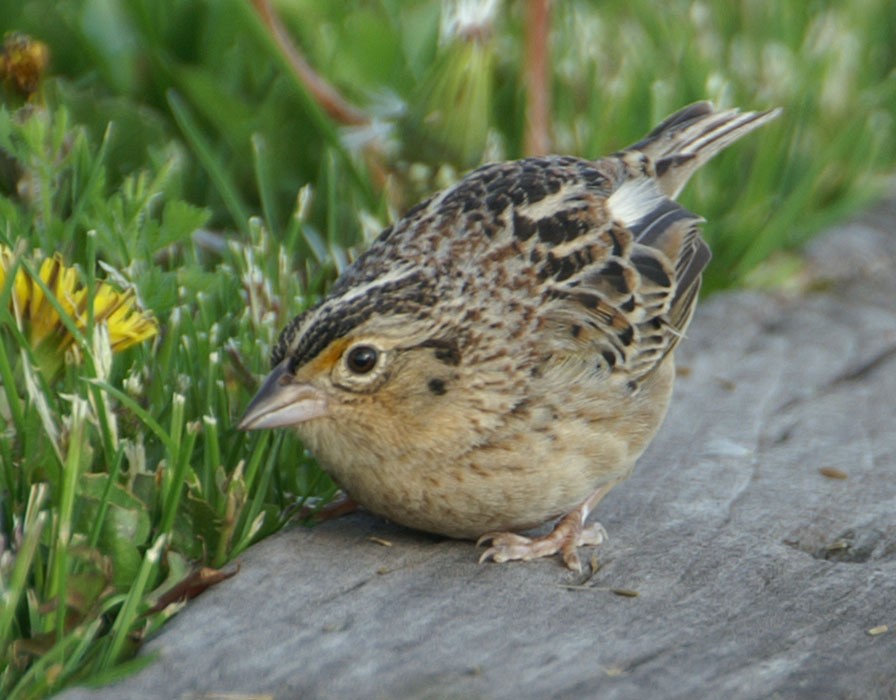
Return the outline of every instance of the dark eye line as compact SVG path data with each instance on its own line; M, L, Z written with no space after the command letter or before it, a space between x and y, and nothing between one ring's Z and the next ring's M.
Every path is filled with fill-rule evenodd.
M461 356L457 341L449 338L433 338L422 342L416 347L425 348L431 348L435 349L435 357L440 361L451 366L456 366L460 364Z

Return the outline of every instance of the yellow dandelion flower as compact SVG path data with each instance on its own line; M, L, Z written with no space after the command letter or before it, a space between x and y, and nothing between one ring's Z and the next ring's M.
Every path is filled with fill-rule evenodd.
M40 364L52 374L61 366L65 353L74 343L74 337L62 321L56 308L38 284L23 267L19 266L12 284L11 305L22 330L38 357ZM134 290L130 289L120 292L105 282L97 282L94 289L93 310L94 322L106 324L111 351L120 351L153 337L158 331L158 325L152 316L138 307ZM88 289L80 284L75 268L65 267L61 255L57 254L42 262L37 275L79 332L85 331L88 321ZM0 289L5 287L8 273L15 266L16 256L9 248L0 245Z
M0 292L5 287L7 274L8 272L15 264L17 256L6 246L0 245ZM20 267L16 274L12 294L12 299L24 298L28 293L30 287L27 275Z

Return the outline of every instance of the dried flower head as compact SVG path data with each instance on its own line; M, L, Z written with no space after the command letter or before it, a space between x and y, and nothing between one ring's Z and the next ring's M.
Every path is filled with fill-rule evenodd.
M49 62L49 50L45 44L19 32L10 32L4 38L2 49L0 53L0 79L10 85L13 89L24 97L28 98L38 90L41 78L44 73Z

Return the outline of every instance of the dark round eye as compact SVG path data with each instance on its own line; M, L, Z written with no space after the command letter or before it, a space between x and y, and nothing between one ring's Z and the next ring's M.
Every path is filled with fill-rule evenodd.
M366 345L360 345L351 349L346 358L347 367L355 374L365 374L371 371L375 366L379 357L378 351L373 347Z

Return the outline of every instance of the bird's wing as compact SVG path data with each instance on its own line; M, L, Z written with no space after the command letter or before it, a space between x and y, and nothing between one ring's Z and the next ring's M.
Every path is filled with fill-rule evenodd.
M618 172L618 186L608 197L596 197L578 212L578 217L586 221L585 232L562 245L534 252L544 271L542 327L555 351L554 360L591 363L593 371L611 373L636 382L651 372L676 345L687 327L699 290L701 272L710 258L708 248L699 235L700 218L664 195L653 177L637 173L623 158L605 164L603 170Z

